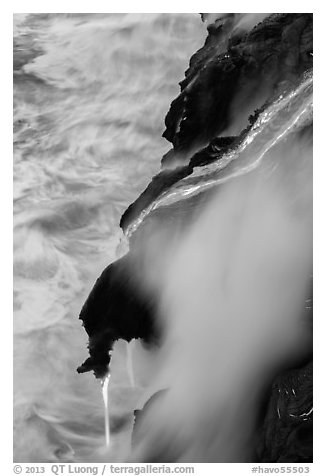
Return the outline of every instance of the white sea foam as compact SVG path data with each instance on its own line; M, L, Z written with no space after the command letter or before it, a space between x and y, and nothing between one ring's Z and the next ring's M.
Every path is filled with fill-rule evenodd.
M15 225L14 276L15 337L14 390L15 461L95 461L105 457L97 453L104 440L104 422L100 388L92 374L78 376L75 369L87 356L87 336L78 318L81 307L96 279L106 265L115 259L115 251L121 234L118 224L122 212L136 198L159 167L162 154L169 150L169 145L161 136L164 129L164 118L171 102L179 91L178 83L183 77L191 55L203 44L206 32L197 14L115 14L111 15L67 14L14 15L14 57L15 65L14 88L14 212ZM128 440L132 416L139 394L139 388L131 390L126 364L125 347L117 346L113 366L116 370L110 384L110 410L114 437ZM117 451L110 459L118 458Z

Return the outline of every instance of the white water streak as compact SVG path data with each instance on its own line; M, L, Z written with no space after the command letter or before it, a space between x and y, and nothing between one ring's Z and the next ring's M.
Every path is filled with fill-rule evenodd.
M109 447L110 445L110 431L109 412L108 391L108 387L110 379L110 374L108 373L105 378L101 381L102 391L103 400L104 404L105 420L105 434L106 446Z
M247 173L256 168L269 150L280 140L287 134L291 132L297 124L307 116L311 115L312 107L311 91L313 80L313 75L309 73L300 85L293 91L285 96L282 95L262 113L247 135L238 147L225 155L223 159L203 167L198 168L189 176L181 180L174 186L164 192L145 209L141 213L128 227L125 234L128 239L137 229L150 212L160 207L168 205L177 200L181 200L239 176ZM209 174L225 168L231 162L235 162L254 140L260 134L266 132L266 127L270 127L271 122L274 118L277 119L279 114L285 111L289 116L286 123L278 126L265 146L254 161L248 163L223 177L214 177L209 180ZM294 106L293 111L288 111L291 101L298 98L301 102L303 93L306 93L308 97L307 101L302 105ZM196 184L188 184L188 180L202 175L207 175L207 178Z

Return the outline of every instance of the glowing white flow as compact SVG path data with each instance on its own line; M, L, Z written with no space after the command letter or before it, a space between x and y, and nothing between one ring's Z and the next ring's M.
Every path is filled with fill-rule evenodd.
M102 392L103 400L104 404L105 418L105 430L106 446L109 447L110 443L110 429L109 416L108 395L108 387L110 378L110 374L109 373L101 380Z

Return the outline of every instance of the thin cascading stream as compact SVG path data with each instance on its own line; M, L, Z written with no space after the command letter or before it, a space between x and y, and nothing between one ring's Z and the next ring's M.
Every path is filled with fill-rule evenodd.
M110 378L110 373L109 373L101 380L102 394L104 405L105 427L105 435L106 447L108 448L110 445L110 419L109 404L108 393L108 389Z
M127 241L151 212L157 209L191 197L234 178L247 173L258 167L267 152L273 147L296 129L312 119L312 99L313 77L310 71L297 88L285 95L281 94L277 100L266 108L260 115L255 123L238 146L215 162L195 169L191 175L182 179L163 193L146 208L140 214L126 229L125 234ZM126 251L127 247L125 241L120 247Z

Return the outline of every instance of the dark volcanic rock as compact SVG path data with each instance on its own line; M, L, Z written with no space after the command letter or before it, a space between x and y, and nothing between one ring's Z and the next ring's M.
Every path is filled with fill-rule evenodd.
M153 178L151 182L142 194L137 198L135 202L131 204L121 217L120 224L121 228L125 231L128 226L136 217L140 215L141 211L149 205L154 200L172 185L181 179L191 174L192 168L188 166L181 166L171 170L163 170Z
M181 93L172 103L165 120L166 128L163 136L173 143L173 149L163 156L162 163L164 167L176 168L176 170L162 170L133 204L131 204L121 218L120 226L125 230L132 221L154 200L165 190L182 178L192 173L194 167L201 166L219 158L236 141L237 136L218 136L226 131L231 122L238 126L231 134L242 134L247 130L248 122L252 125L260 112L282 92L286 92L297 83L302 74L312 67L312 14L273 14L258 25L250 33L233 31L234 18L231 14L209 26L209 34L204 46L191 58L189 68L186 72L186 77L181 83ZM216 149L220 149L221 155L216 155Z
M185 79L181 84L182 92L172 104L166 119L167 127L164 135L174 143L174 150L165 156L171 162L175 161L181 149L191 150L195 142L210 142L191 156L187 165L181 165L171 170L163 170L154 178L147 188L122 216L120 224L124 231L153 201L172 186L191 174L195 168L217 161L245 135L253 124L269 99L275 95L275 87L278 93L287 89L289 82L297 83L305 70L312 66L312 14L273 14L249 32L233 32L234 17L231 13L208 27L209 34L204 46L191 58ZM99 376L109 361L108 350L119 337L128 340L139 337L150 340L154 328L152 314L155 299L145 295L138 285L137 274L128 256L107 267L97 281L81 312L80 317L90 338L89 348L91 357L79 368L80 372L94 369ZM254 111L249 104L244 104L248 108L249 124L239 136L218 137L222 122L226 120L228 113L219 111L230 111L231 106L241 91L246 91L245 97L252 97L251 92L257 91L257 84L263 84L268 94L260 96L260 108ZM152 211L149 220L145 219L141 230L132 238L131 243L140 242L150 235L151 223L158 222L173 229L173 223L183 214L187 222L197 204L205 203L206 197L195 198ZM200 135L205 136L205 141L197 141ZM180 126L180 114L184 117ZM233 84L233 77L238 79Z
M89 358L78 368L78 372L94 371L96 377L102 378L107 373L113 344L118 339L129 341L136 337L152 345L160 342L161 335L156 323L158 300L153 288L142 286L145 267L145 257L149 243L157 228L162 229L167 242L178 238L178 232L190 225L195 214L206 204L214 190L208 190L150 209L150 205L186 180L189 185L200 183L200 173L216 163L229 152L235 149L255 125L260 116L271 102L279 95L290 91L300 83L304 73L312 67L312 14L272 14L250 31L234 30L235 16L230 14L208 26L208 36L204 46L192 57L185 78L181 83L181 93L172 103L166 118L166 129L163 135L173 144L173 148L162 158L163 170L154 177L146 189L121 217L120 227L129 235L130 228L145 210L149 209L140 226L134 229L129 238L130 252L106 268L96 282L79 316L89 337ZM257 462L310 462L312 458L312 363L281 373L267 391L267 405L263 412L257 451ZM292 133L304 143L312 140L312 125L307 123ZM157 461L164 461L164 455L157 455ZM313 313L309 306L309 320ZM159 253L164 254L164 245Z
M263 425L260 444L258 452L260 462L282 462L303 463L312 462L313 458L312 452L313 398L313 377L312 360L309 363L301 368L285 372L278 377L273 384L270 398Z
M296 84L304 71L312 66L312 14L273 14L258 25L252 31L233 34L234 14L229 14L208 27L209 34L204 46L190 59L190 66L186 73L186 78L181 84L182 92L172 104L166 120L169 125L164 135L171 135L175 147L169 160L174 160L181 145L183 135L188 145L200 134L213 124L219 124L212 115L214 109L218 115L219 107L215 108L215 103L204 99L208 97L228 104L227 110L236 95L229 77L234 73L239 76L244 87L248 84L249 89L255 90L257 85L272 82L278 91L286 90L285 83L291 81ZM179 166L172 170L163 170L155 176L147 188L134 203L130 205L121 218L121 226L125 231L130 223L135 220L146 207L165 191L185 177L191 175L194 169L218 160L239 141L240 137L246 134L257 118L260 112L264 110L265 97L257 110L249 109L249 126L245 128L239 136L218 137L218 126L214 127L214 133L210 134L209 144L191 156L188 164ZM126 260L120 260L107 268L97 282L80 315L87 331L91 303L96 303L95 291L101 294L100 304L111 306L110 298L104 298L105 292L102 282L107 281L111 287L110 274L118 275L116 279L111 278L113 283L119 282L119 278L129 280L127 271L123 277ZM179 131L176 131L177 119L171 121L171 117L177 114L177 105L181 100L187 102L187 117L183 121ZM190 124L198 118L195 129ZM221 56L220 52L226 48L226 53ZM269 97L272 89L268 87ZM115 294L110 292L111 300ZM106 311L107 316L111 313Z
M112 348L114 342L119 339L123 339L129 342L132 338L140 338L145 341L155 341L156 334L153 317L154 310L151 297L144 294L138 284L137 276L131 270L129 256L127 255L113 263L106 268L96 282L80 313L80 318L89 337L89 350L90 356L78 369L79 374L92 370L97 378L103 378L107 373L110 360L109 352Z
M197 150L204 146L214 137L223 134L237 114L236 121L239 131L245 127L247 118L251 112L295 81L303 72L312 67L312 14L273 14L248 32L233 34L229 19L223 25L218 19L216 28L211 24L205 46L192 57L186 77L181 83L181 93L172 103L166 118L166 129L163 136L174 145L173 152L164 156L161 163L168 165L181 158L186 160ZM219 43L224 29L228 40L226 45L224 40L222 49Z
M169 189L174 184L185 177L191 175L195 167L205 165L213 161L217 161L235 142L239 138L235 137L222 137L213 139L209 145L193 155L188 165L180 166L173 169L167 169L163 170L153 178L151 182L142 194L137 198L135 202L131 204L121 217L120 225L124 232L125 232L127 228L140 214L147 207L165 191Z

